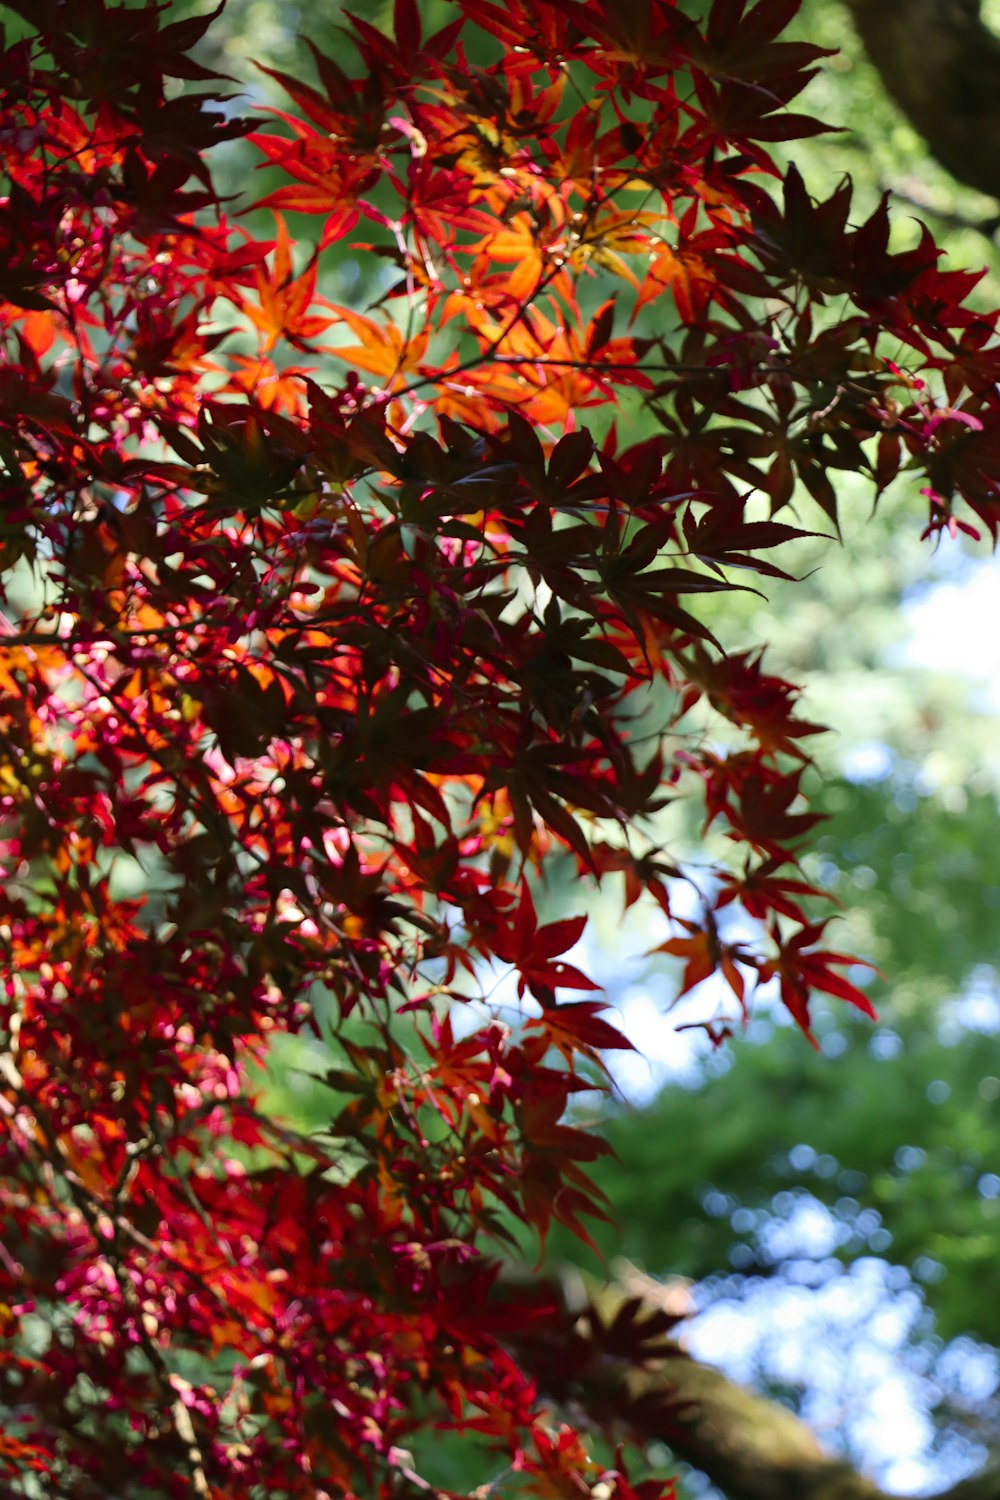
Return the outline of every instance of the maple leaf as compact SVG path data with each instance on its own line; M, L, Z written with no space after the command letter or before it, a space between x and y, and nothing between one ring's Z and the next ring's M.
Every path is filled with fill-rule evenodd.
M578 1053L605 1070L599 1054L605 1050L635 1050L633 1044L618 1030L603 1018L601 1013L608 1008L605 1002L581 1001L546 1007L544 1015L528 1020L526 1030L537 1029L564 1056L568 1064L572 1067L574 1055Z
M529 884L522 882L519 902L504 932L494 937L493 948L500 960L515 966L519 970L518 993L522 996L526 988L539 1000L551 1001L557 988L595 990L599 987L573 966L558 958L579 941L586 926L587 917L567 918L539 927Z
M716 279L709 265L693 244L675 247L661 239L649 255L649 266L635 301L633 317L669 288L679 316L684 323L695 323L704 313L717 286Z
M826 895L821 889L803 880L776 873L788 861L781 857L772 857L756 865L748 863L742 874L728 872L722 876L720 893L716 899L716 910L738 899L750 916L765 921L771 913L785 916L798 923L805 921L801 904L797 898Z
M678 999L718 971L738 1000L745 1020L748 1013L745 998L745 983L739 964L757 970L759 962L744 944L722 942L713 914L708 911L702 923L676 918L672 919L688 935L671 938L649 951L648 957L661 952L684 960L681 986L677 994Z
M705 690L713 708L735 723L746 727L762 750L768 755L789 754L803 760L808 758L797 740L822 732L822 726L796 718L794 710L797 691L783 679L766 674L761 669L761 654L739 653L713 660L696 641L686 662L690 681Z
M323 213L327 221L321 241L321 248L349 232L359 219L358 198L372 183L376 171L371 163L346 155L332 140L293 120L294 139L254 131L248 138L267 160L294 180L273 190L256 205L286 212Z
M787 774L745 778L739 790L739 805L735 808L729 803L724 809L733 827L730 837L747 840L753 847L778 858L805 833L824 819L824 814L791 810L801 795L800 785L802 770Z
M300 276L294 277L291 252L291 242L283 217L276 213L278 231L271 274L268 279L258 268L256 289L260 306L244 299L242 311L265 336L260 348L261 355L268 355L282 337L299 349L327 329L334 320L334 316L310 315L309 310L316 301L317 266L315 258Z
M777 956L764 962L759 970L762 984L777 976L782 1000L813 1046L819 1048L810 1026L809 999L813 992L828 994L847 1002L872 1019L876 1019L876 1012L866 994L834 969L841 967L874 966L852 956L817 947L830 919L817 923L808 923L784 940L777 926L769 929L778 951Z
M335 320L345 325L362 340L361 344L346 346L325 346L325 351L359 369L384 378L386 390L403 384L407 375L417 372L430 340L430 330L422 330L409 340L391 319L380 323L343 307L335 307Z

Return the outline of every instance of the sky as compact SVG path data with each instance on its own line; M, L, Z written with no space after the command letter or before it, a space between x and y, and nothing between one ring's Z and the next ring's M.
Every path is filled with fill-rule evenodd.
M912 634L901 652L902 664L968 677L975 706L1000 714L1000 558L994 557L966 564L958 581L939 583L906 609Z

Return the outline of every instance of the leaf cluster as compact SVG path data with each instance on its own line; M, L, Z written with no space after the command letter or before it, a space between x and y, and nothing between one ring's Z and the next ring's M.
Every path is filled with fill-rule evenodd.
M560 1382L508 1329L532 1309L497 1306L491 1241L607 1215L591 1167L609 1147L567 1114L603 1077L602 1052L629 1045L607 1019L574 955L583 919L539 922L533 890L556 859L664 912L689 986L719 972L740 1010L704 1024L718 1040L772 978L805 1033L817 990L869 1011L798 858L816 818L801 796L810 735L792 684L715 638L704 607L714 596L791 575L771 554L816 533L778 518L800 486L836 528L838 472L864 472L879 493L905 468L925 481L930 533L997 526L995 319L966 304L975 277L938 268L934 243L890 251L886 204L855 226L846 187L816 203L794 167L780 175L770 149L822 127L789 109L821 53L783 38L790 0L716 0L700 18L673 4L464 0L430 37L412 0L397 0L390 29L352 21L355 70L317 51L315 84L271 69L292 103L250 130L187 53L212 20L169 22L158 4L14 5L31 32L4 46L0 426L0 579L6 611L0 673L0 951L2 1399L15 1434L0 1458L25 1494L38 1470L53 1495L394 1495L424 1488L406 1444L427 1413L485 1439L534 1494L654 1500L666 1486L605 1467L552 1411ZM324 1130L297 1133L259 1109L251 1080L273 1037L328 1027L340 1051ZM217 197L204 153L245 133L279 183L255 204L274 214L274 238L259 238ZM698 800L733 854L697 877L657 843L652 820L667 798ZM380 302L362 311L319 295L321 257L355 232L354 250L388 267ZM630 1312L589 1331L596 1361L645 1344ZM638 442L606 417L621 397L645 402L658 429ZM286 226L292 212L319 225L305 255ZM648 737L641 711L656 694L665 714ZM123 895L122 870L139 867L142 888ZM52 1335L32 1351L32 1318Z

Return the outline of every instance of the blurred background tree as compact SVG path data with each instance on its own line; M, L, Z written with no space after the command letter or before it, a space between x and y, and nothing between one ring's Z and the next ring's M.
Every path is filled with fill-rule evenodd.
M702 987L670 1014L679 972L663 955L627 969L621 956L663 940L654 916L637 910L626 934L611 911L594 910L602 950L586 957L622 1008L625 1027L649 1061L620 1066L620 1096L599 1106L619 1159L600 1174L616 1222L595 1235L619 1277L685 1278L694 1315L682 1342L807 1420L825 1444L887 1489L910 1494L947 1487L1000 1455L1000 1304L992 1295L1000 1255L1000 993L996 938L1000 907L1000 702L975 670L998 635L994 564L956 542L935 556L918 537L922 501L900 480L871 515L869 486L843 476L844 547L813 572L807 546L795 561L801 581L773 585L765 602L750 594L721 596L712 625L734 647L768 639L771 667L807 684L807 717L833 726L816 755L828 820L805 864L844 904L838 947L869 953L881 971L870 987L882 1019L877 1030L832 1009L818 1016L819 1056L758 996L749 1025L721 1050L676 1024L712 1014L718 997ZM993 306L1000 297L1000 206L1000 4L960 0L806 0L794 30L834 52L807 98L811 111L844 130L794 146L813 192L829 191L846 171L859 189L859 214L890 188L897 196L896 232L902 243L925 217L955 265L988 267L980 295ZM344 48L337 6L303 8L280 0L231 0L206 59L249 84L253 104L277 103L276 87L250 60L310 76L303 33L325 53ZM320 1127L330 1114L330 1093L308 1076L326 1065L322 1044L293 1043L274 1059L268 1087L274 1104L302 1125ZM321 290L365 310L386 288L341 241L323 257ZM459 1483L462 1455L440 1443L441 1483ZM543 893L551 914L580 903L568 883ZM234 186L249 169L246 147L232 145L227 166ZM352 8L378 23L392 4L362 0ZM424 0L428 25L447 18L448 0ZM549 1247L553 1262L582 1254L566 1237ZM700 834L680 814L679 828L695 861ZM307 254L310 223L289 218ZM631 426L656 420L640 408L627 414ZM694 1493L707 1483L692 1470L686 1483ZM177 0L178 12L205 7ZM596 1257L583 1270L602 1276Z

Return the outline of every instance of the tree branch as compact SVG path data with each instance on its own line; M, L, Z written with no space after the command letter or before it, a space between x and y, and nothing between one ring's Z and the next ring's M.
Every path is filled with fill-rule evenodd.
M1000 39L981 21L979 0L845 0L858 33L888 92L927 144L931 153L956 179L984 193L1000 198Z
M674 1402L682 1409L669 1417L669 1430L645 1433L649 1440L661 1437L677 1458L699 1470L730 1500L897 1500L850 1464L826 1452L808 1426L786 1408L730 1380L722 1371L688 1356L676 1344L677 1354L623 1370L621 1377L627 1389L627 1406L660 1396L659 1410ZM631 1298L642 1296L647 1313L684 1311L675 1286L659 1283L621 1261L613 1267L618 1280L600 1289L587 1281L585 1299L604 1321L611 1321L617 1309ZM936 1496L933 1500L1000 1500L1000 1467L992 1465ZM568 1308L580 1305L583 1283L575 1270L562 1282ZM657 1410L657 1403L649 1400L649 1410Z
M680 1400L693 1403L689 1415L680 1419L680 1433L672 1433L668 1441L675 1454L700 1470L731 1500L854 1500L879 1500L881 1493L876 1485L846 1463L831 1457L821 1448L813 1433L790 1411L729 1380L721 1371L692 1359L664 1360L657 1377L673 1385Z

